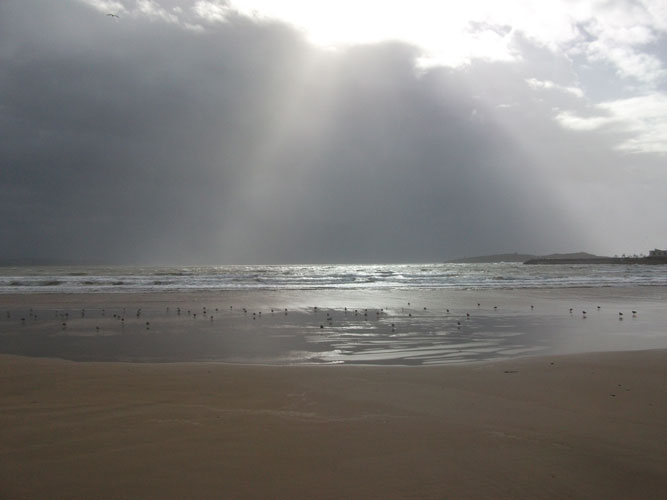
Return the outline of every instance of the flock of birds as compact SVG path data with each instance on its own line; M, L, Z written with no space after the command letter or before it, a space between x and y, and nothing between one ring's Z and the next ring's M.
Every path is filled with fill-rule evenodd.
M334 326L334 313L339 312L339 318L367 321L372 318L379 319L397 318L390 323L392 332L396 331L396 321L407 320L418 315L418 310L427 315L428 307L413 308L409 301L406 307L400 308L400 313L381 308L375 310L366 308L358 309L349 309L345 306L342 310L328 309L317 306L304 310L297 310L296 312L311 312L319 317L319 330ZM83 319L89 318L93 315L99 318L110 318L119 322L123 327L127 324L126 317L136 319L133 324L139 323L147 330L151 329L151 322L145 318L142 308L131 308L128 315L128 307L121 307L107 316L107 308L82 309L71 312L67 310L54 310L52 319L57 320L61 329L66 330L74 318L78 316ZM202 305L200 309L166 306L165 315L175 313L176 317L189 317L195 320L199 318L212 322L221 317L225 310L219 307L211 308ZM5 316L8 321L18 316L21 324L25 326L27 321L35 322L38 318L37 311L31 307L27 310L6 311ZM236 307L230 305L226 311L230 314L250 318L254 321L262 318L262 311L251 312L245 307ZM469 320L473 317L470 312L460 313L452 313L449 308L445 308L444 313L448 319L454 319L454 314L458 318L455 324L457 329L461 329L464 321ZM273 308L266 309L265 314L280 314L287 316L289 312L287 308ZM159 318L157 311L151 311L146 315L152 318ZM619 320L624 320L624 313L619 310L618 315ZM635 310L631 310L632 318L636 318L639 313ZM586 310L581 310L581 316L585 319L588 314ZM95 324L95 331L100 332L101 328L100 324ZM575 309L569 308L570 315L574 315ZM493 306L492 311L497 312L499 306ZM476 303L478 310L482 307L480 303ZM535 309L534 305L530 305L531 312ZM49 315L46 310L39 313ZM597 306L597 311L601 311L601 306ZM320 316L323 311L325 316Z
M86 349L86 355L97 355L106 360L104 349L126 349L130 359L137 351L139 356L164 356L168 359L180 359L182 351L195 360L238 355L242 359L273 355L277 352L290 354L293 349L310 353L308 359L332 360L326 353L331 353L336 362L383 362L390 359L400 363L416 364L489 359L548 348L548 340L525 337L549 324L547 318L572 318L571 325L588 323L586 309L561 307L560 312L527 303L519 306L470 304L453 304L449 310L445 305L396 303L387 308L354 308L337 306L261 307L238 304L209 307L199 303L165 304L100 304L81 308L59 305L60 309L25 306L0 312L0 345L7 345L14 349L54 349L66 358L72 347ZM638 316L637 311L609 311L598 306L599 318L611 319ZM299 347L303 341L314 348ZM178 343L174 336L184 339L185 344Z
M618 312L618 318L619 320L623 320L624 314L623 312ZM631 311L633 319L634 318L636 318L638 313L637 313L636 309ZM587 317L587 312L586 310L582 310L582 317ZM569 310L570 314L573 314L574 310L575 309L571 308ZM597 306L597 310L599 311L601 310L601 306Z

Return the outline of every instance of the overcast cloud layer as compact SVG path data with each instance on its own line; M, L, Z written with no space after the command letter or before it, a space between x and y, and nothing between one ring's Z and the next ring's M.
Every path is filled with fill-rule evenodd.
M0 4L0 259L43 258L124 263L168 263L191 264L438 261L459 256L512 251L539 253L585 250L602 254L639 253L667 245L667 13L660 3L594 3L532 17L521 17L529 4L506 10L507 18L466 19L458 53L407 35L390 41L382 32L373 40L322 41L300 26L306 21L268 10L262 15L251 2L103 1L8 0Z

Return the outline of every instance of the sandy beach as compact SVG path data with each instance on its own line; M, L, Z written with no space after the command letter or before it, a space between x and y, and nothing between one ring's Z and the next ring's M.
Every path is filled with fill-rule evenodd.
M491 351L492 361L434 366L372 366L183 362L201 351L185 351L181 362L99 362L56 359L59 351L0 355L0 498L47 498L499 498L664 499L667 492L667 350L659 348L663 289L615 291L541 292L499 292L419 295L407 313L406 296L378 295L165 294L147 295L12 295L3 297L2 344L6 349L45 345L81 360L86 338L101 336L111 340L96 352L112 358L121 352L116 344L123 328L131 330L127 338L170 339L162 348L165 355L206 339L212 321L188 317L186 307L219 311L213 322L219 330L251 340L206 345L211 348L260 353L247 345L263 339L274 353L294 348L299 335L318 333L329 309L339 315L330 330L366 324L364 319L342 323L343 296L352 307L377 306L388 317L358 331L378 330L401 318L425 335L440 321L458 335L454 320L471 311L480 328L469 333L524 328L522 343L539 342L545 325L572 329L567 338L587 337L586 342L565 342L551 354L509 356ZM151 318L146 332L146 316L128 318L125 328L110 313L131 306ZM590 308L589 318L571 317L567 307L573 303ZM637 318L617 319L617 307L640 307ZM561 353L576 348L603 351L606 342L617 352ZM222 306L231 303L234 311L247 304L247 311L222 316ZM274 338L280 331L290 332L284 345ZM444 299L454 318L442 317ZM319 313L308 309L313 301L322 305ZM70 311L65 329L61 326L63 311ZM261 310L266 319L252 318L252 312ZM173 311L183 306L182 317Z
M647 351L534 358L466 366L436 367L298 367L234 366L210 363L168 364L86 363L1 356L0 410L1 498L499 498L664 499L667 495L667 351Z

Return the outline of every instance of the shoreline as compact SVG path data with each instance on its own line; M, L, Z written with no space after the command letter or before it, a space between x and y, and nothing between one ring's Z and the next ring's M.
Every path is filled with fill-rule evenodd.
M667 386L667 349L522 358L469 365L415 367L357 366L269 366L210 363L93 363L0 355L0 452L4 464L0 474L0 487L7 498L296 498L566 498L664 498L667 487Z

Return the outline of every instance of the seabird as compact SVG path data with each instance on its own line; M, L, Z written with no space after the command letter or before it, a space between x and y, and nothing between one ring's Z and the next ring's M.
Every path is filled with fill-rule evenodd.
M119 19L119 16L115 14L111 13L108 13L107 16L108 17L116 18Z

